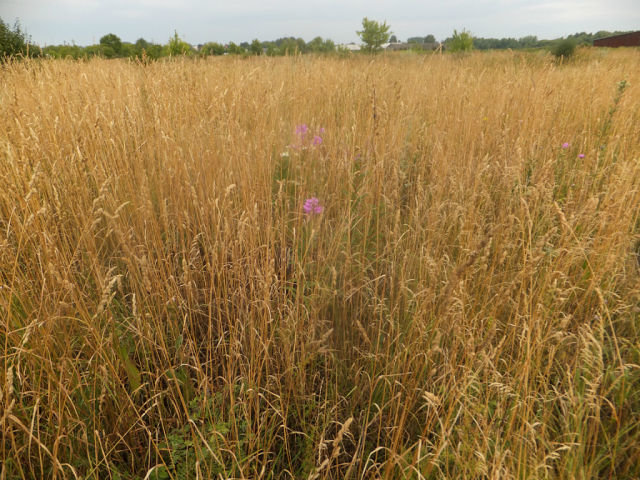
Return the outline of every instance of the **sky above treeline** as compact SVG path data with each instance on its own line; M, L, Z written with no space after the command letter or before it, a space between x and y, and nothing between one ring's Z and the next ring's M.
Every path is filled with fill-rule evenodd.
M356 41L363 17L387 22L399 40L432 34L440 41L452 35L454 29L470 31L474 36L489 38L536 36L541 39L552 39L579 32L640 30L640 0L352 0L299 1L284 0L0 0L0 18L12 25L17 18L33 42L41 46L66 43L81 45L97 44L102 35L113 32L124 41L134 42L141 37L157 43L166 43L175 30L187 43L196 44L212 41L220 43L250 41L256 38L265 41L289 36L300 37L308 41L319 35L340 44Z

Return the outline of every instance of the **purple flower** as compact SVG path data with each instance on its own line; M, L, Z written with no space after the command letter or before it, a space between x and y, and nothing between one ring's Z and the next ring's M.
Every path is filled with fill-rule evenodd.
M569 148L570 146L571 145L567 142L566 142L562 144L562 148L565 149Z
M318 198L312 197L305 200L303 207L303 211L308 215L316 214L320 214L323 212L324 208L320 203Z
M581 159L585 158L585 154L581 153L577 156Z
M297 126L296 127L295 133L301 137L302 138L305 136L308 131L308 127L306 124L302 124Z
M320 136L316 135L315 135L313 139L313 145L318 145L322 144L323 140Z

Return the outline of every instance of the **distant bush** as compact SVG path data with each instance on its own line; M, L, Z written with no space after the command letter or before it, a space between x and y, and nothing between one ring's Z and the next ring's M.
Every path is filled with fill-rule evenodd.
M552 52L555 57L560 58L569 58L575 53L576 47L576 42L572 39L567 38L567 39L562 40L553 47Z

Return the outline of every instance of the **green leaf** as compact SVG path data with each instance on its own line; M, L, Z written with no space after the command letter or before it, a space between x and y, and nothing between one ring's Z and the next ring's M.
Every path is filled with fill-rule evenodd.
M125 369L132 393L139 389L141 385L141 376L140 372L134 363L130 358L128 348L118 340L118 338L114 336L115 349Z

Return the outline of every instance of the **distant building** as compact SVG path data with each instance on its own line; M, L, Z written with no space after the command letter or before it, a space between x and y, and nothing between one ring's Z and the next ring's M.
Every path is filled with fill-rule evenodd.
M386 50L387 51L394 51L407 50L411 47L408 43L400 42L396 42L394 43L386 43L381 45L382 49Z
M361 49L360 45L356 44L352 42L352 43L338 45L338 49L339 48L351 51L360 51Z
M391 43L383 44L382 48L387 51L397 51L414 49L417 50L424 50L428 51L433 50L440 48L440 43L436 42L422 43L407 43L400 42L396 43Z
M635 32L612 36L594 40L594 47L611 47L640 46L640 30Z

